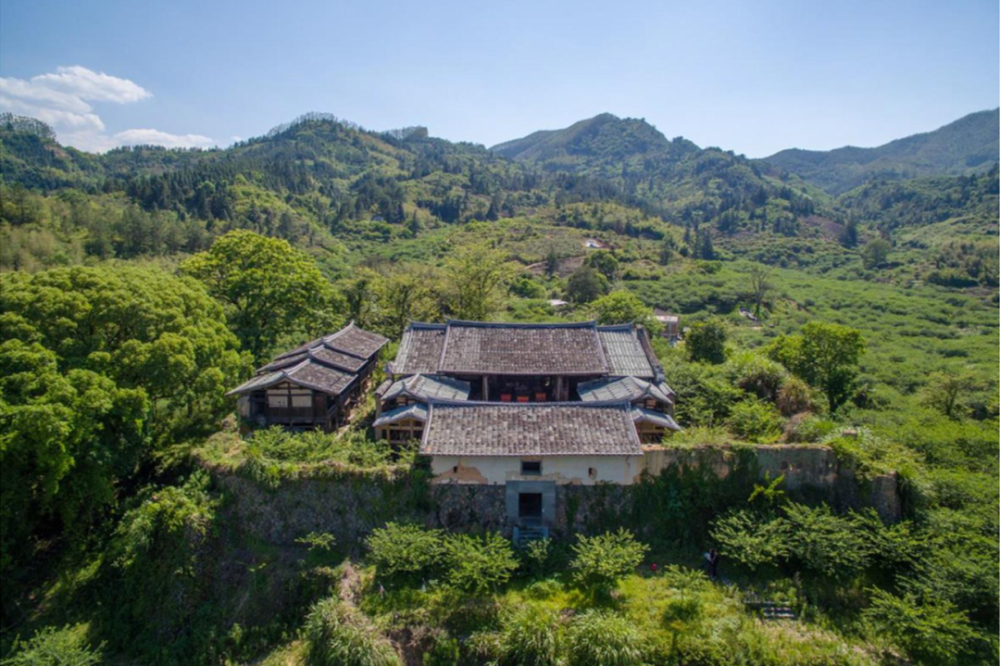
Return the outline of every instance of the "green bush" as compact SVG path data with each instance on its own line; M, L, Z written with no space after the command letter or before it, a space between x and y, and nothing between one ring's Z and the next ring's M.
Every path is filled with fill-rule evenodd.
M892 642L900 646L917 662L929 666L949 666L966 663L970 650L979 639L970 625L966 614L947 602L934 601L929 603L919 603L914 596L898 597L879 589L873 589L871 605L863 612L864 619Z
M591 610L578 616L571 622L568 630L567 641L568 663L572 666L639 666L644 663L645 652L642 637L634 625L625 618L613 612Z
M508 581L519 565L509 540L494 532L489 532L481 537L461 534L452 535L445 542L447 580L456 589L472 595L484 595L491 592L495 592Z
M535 605L528 605L519 609L506 613L501 621L501 630L495 645L497 663L501 666L556 666L559 662L559 648L556 629L557 616L551 611Z
M9 648L9 657L0 661L1 666L93 666L101 662L99 651L103 645L96 651L92 650L83 639L79 632L70 627L59 628L47 627L37 631L31 639L23 642L15 639Z
M696 323L690 327L685 339L685 344L690 360L698 362L705 362L713 364L720 364L724 362L726 357L726 351L727 329L721 320L713 319L705 322Z
M425 575L441 563L445 553L445 544L441 530L428 529L415 525L390 522L385 527L375 529L367 539L366 544L369 550L369 559L376 567L378 574L387 578L396 578L415 577Z
M725 367L730 380L733 384L763 400L772 402L776 401L788 374L784 367L772 359L750 350L736 353L726 361Z
M641 563L649 548L646 544L637 541L632 533L621 527L617 532L610 532L593 536L580 535L573 547L574 557L570 565L577 583L582 587L593 592L606 592L615 586L620 579L629 574Z
M731 430L735 435L746 441L754 443L771 443L777 441L781 433L782 419L774 407L764 402L754 399L747 399L736 404L732 408L728 423Z
M334 596L314 604L307 617L304 629L304 636L307 647L306 656L306 666L401 666L401 661L390 643L375 630L360 613L346 607Z
M552 542L548 539L539 539L530 541L521 551L522 569L529 575L535 577L541 577L548 573L550 563L553 555L552 550Z
M872 554L870 543L851 517L836 516L827 505L814 508L801 504L790 503L783 508L789 524L789 544L791 555L809 569L827 576L837 578L846 578L858 573L866 567Z
M455 639L445 635L436 637L433 647L422 655L423 666L456 666L459 664L461 653L459 642Z
M799 413L816 410L816 402L813 389L803 380L794 376L787 376L779 389L774 403L783 416L791 416Z
M763 565L774 565L789 554L789 523L781 518L762 518L757 514L747 510L737 510L728 513L715 521L711 533L711 538L717 543L722 554L753 570Z

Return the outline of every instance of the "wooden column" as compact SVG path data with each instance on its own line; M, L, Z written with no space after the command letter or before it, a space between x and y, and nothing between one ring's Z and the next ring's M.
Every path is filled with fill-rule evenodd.
M489 401L488 376L484 374L482 378L482 383L483 401Z
M563 397L563 377L558 375L556 379L555 398L554 396L555 401L566 401Z

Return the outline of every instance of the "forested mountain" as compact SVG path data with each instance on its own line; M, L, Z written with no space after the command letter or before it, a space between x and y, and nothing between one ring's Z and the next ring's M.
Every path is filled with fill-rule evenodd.
M798 219L814 213L819 203L799 186L770 177L760 165L732 152L713 148L703 149L681 136L670 140L643 119L621 118L605 113L560 130L543 131L492 147L493 152L551 173L583 174L615 184L632 196L652 207L666 220L696 227L713 223L720 231L731 232L741 229L757 231L768 230L785 235L795 235L798 231Z
M87 232L75 240L87 246L75 251L105 258L202 250L213 236L240 227L335 251L340 242L385 240L410 237L433 226L532 214L581 228L610 229L629 235L663 238L662 222L683 227L692 235L692 253L711 258L710 228L729 233L743 229L795 237L800 217L813 214L818 204L803 190L764 175L755 163L716 149L703 150L683 139L668 140L645 122L606 115L580 124L568 135L549 137L545 147L538 145L514 159L476 145L431 138L424 128L375 133L325 114L310 114L260 137L223 150L169 150L152 147L125 148L94 156L60 146L43 126L9 117L0 125L4 186L25 189L6 196L12 207L4 216L16 228L45 217L71 217L57 226L60 234L77 228ZM153 241L128 248L121 238L126 230L109 228L125 217ZM10 266L24 239L12 238L3 264ZM93 206L120 209L117 214L87 215ZM28 203L28 190L50 196ZM88 206L82 206L73 191L87 193ZM615 207L615 216L606 215L606 204Z
M987 170L997 162L1000 149L998 138L1000 131L1000 108L971 114L931 132L913 135L874 148L845 147L829 151L814 151L798 149L788 149L766 158L767 162L794 174L832 194L838 194L856 187L873 178L900 180L922 176L957 175Z

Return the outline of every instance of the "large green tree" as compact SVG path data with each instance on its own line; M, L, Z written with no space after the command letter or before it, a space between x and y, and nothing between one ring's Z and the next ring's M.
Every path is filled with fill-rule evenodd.
M281 338L316 334L335 325L339 301L312 259L283 240L265 237L249 231L233 231L219 238L208 251L197 254L184 262L181 268L183 272L196 278L206 286L210 294L225 305L230 326L244 347L258 363L265 361Z
M226 412L225 390L234 384L245 365L234 336L227 330L222 309L194 280L172 276L158 269L77 267L33 274L0 274L0 510L4 569L28 553L34 536L44 531L56 534L67 529L84 531L105 507L114 503L121 483L137 476L159 445L203 431Z
M840 325L818 322L811 322L802 327L800 334L780 337L769 348L770 355L799 377L823 392L827 399L830 411L834 412L845 403L852 393L859 370L859 360L865 349L865 343L859 330Z
M685 337L685 345L689 358L693 361L707 362L714 364L724 363L726 356L726 350L727 330L725 325L721 320L711 319L704 322L698 322L691 326Z
M662 331L662 326L659 321L655 319L652 308L644 304L635 294L625 291L615 291L594 301L590 306L593 311L599 324L619 324L632 323L644 326L655 335Z
M506 291L505 287L514 275L513 269L504 250L481 243L462 248L446 263L445 270L450 291L450 308L456 317L467 320L487 320L501 308Z

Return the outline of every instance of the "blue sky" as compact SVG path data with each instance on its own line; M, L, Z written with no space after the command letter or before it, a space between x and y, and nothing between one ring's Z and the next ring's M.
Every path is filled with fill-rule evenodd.
M963 0L958 2L818 0L553 2L262 2L255 0L202 2L3 0L0 10L0 108L48 119L64 142L94 151L136 141L177 145L228 145L236 137L251 138L306 111L327 111L375 130L421 124L435 136L490 145L541 129L558 128L602 112L644 118L665 133L759 157L790 147L826 149L848 144L867 146L940 126L973 111L997 107L1000 94L1000 44L997 0Z

